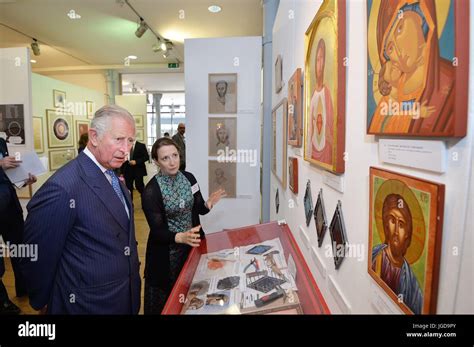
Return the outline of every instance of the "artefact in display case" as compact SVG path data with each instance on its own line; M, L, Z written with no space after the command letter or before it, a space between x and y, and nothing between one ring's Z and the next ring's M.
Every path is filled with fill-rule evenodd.
M288 226L284 223L274 222L227 230L207 235L199 247L192 250L177 280L163 311L163 314L330 314L329 308L324 300L318 287Z

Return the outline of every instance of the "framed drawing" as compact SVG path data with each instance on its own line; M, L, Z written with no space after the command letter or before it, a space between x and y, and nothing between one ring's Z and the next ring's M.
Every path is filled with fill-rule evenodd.
M66 92L61 91L53 89L53 106L60 109L65 108L66 104Z
M237 150L237 118L216 118L210 117L208 122L208 132L209 152L209 156L227 156L229 150Z
M302 85L301 70L302 69L298 68L290 79L288 83L288 144L297 147L301 147L302 141L302 133L303 135L302 126Z
M82 134L87 133L88 133L89 128L90 126L90 122L88 121L80 120L76 120L76 141L80 141L79 140Z
M276 214L278 214L280 205L279 196L279 189L277 188L275 196L275 202Z
M214 114L237 113L237 73L227 73L225 74L209 74L208 88L209 90L209 113Z
M275 92L278 93L281 91L283 85L282 78L282 56L279 54L276 59L275 64Z
M272 148L272 171L284 189L286 189L287 167L286 161L287 155L287 146L286 137L287 133L286 129L287 123L287 99L285 98L272 110L273 141Z
M43 119L40 117L33 117L33 132L34 148L37 153L43 153L44 151L43 130Z
M367 0L368 34L368 77L367 82L368 96L367 130L368 134L380 135L462 137L466 135L467 127L469 52L469 1L454 1L416 0L412 1L392 0Z
M134 121L135 119L135 124L136 128L144 128L144 115L133 115Z
M311 188L311 183L309 179L306 186L306 188L304 198L304 205L305 213L306 225L308 226L310 225L311 217L313 213L313 206Z
M293 193L298 194L298 161L296 157L290 157L288 158L289 162L288 164L289 170L289 187L292 192L293 190Z
M46 110L47 119L48 145L49 148L55 148L70 147L74 146L73 121L73 115L63 112L56 112L56 110Z
M25 127L24 108L24 104L2 104L0 107L0 133L4 133L6 136L6 142L11 145L25 145Z
M335 269L339 268L345 256L347 247L347 239L344 221L342 211L342 207L341 202L339 200L329 228L331 239Z
M86 101L86 115L88 119L93 119L95 111L94 102L90 101Z
M143 128L139 129L141 128L136 128L136 140L142 143L145 143L145 135L144 130Z
M337 174L344 173L345 167L344 159L345 143L345 114L346 54L345 49L346 17L345 0L325 0L321 6L306 33L305 82L305 106L304 143L304 159L327 170Z
M321 187L318 196L314 211L314 216L316 229L318 240L318 247L321 247L328 225L325 209L323 197L323 191Z
M436 309L440 255L442 235L445 185L376 168L370 167L369 242L368 272L395 303L407 314L436 314ZM389 274L399 273L396 277Z
M50 150L49 153L49 167L50 171L54 171L58 169L76 157L76 149L72 148L64 148L66 149L54 150Z
M215 160L209 160L209 195L221 188L225 190L227 194L227 198L236 198L236 163L228 162L219 162Z

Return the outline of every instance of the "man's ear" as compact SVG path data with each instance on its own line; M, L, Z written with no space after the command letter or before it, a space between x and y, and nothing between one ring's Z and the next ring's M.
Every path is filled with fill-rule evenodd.
M89 142L91 142L94 147L97 147L99 142L99 137L96 129L92 128L90 128L88 132L89 136Z

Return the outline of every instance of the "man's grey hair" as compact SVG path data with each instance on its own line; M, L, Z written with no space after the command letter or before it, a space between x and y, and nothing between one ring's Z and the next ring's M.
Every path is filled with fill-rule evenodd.
M119 106L115 105L105 105L96 111L91 123L91 127L97 131L98 136L102 136L106 131L108 127L108 122L110 118L115 117L121 117L129 121L135 128L135 121L132 115L125 109Z

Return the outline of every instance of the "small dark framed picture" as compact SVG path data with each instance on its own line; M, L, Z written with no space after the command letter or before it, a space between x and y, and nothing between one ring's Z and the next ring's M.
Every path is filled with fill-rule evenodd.
M306 225L309 226L313 212L313 206L311 190L311 183L309 179L306 186L306 188L304 198L304 205L306 221Z
M278 215L280 203L279 198L279 189L276 190L275 201L276 212Z
M328 227L323 197L323 191L321 187L318 196L314 211L314 216L316 228L318 239L318 247L321 247L326 231Z
M347 239L344 222L342 211L341 201L338 202L336 209L330 225L329 230L331 238L335 268L337 269L339 268L345 256L347 247Z

